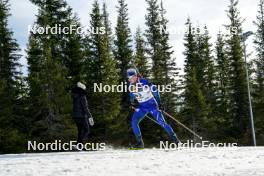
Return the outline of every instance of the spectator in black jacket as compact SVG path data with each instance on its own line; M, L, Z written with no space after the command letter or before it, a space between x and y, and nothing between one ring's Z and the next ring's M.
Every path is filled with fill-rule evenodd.
M94 125L93 118L89 110L86 95L86 86L80 82L78 82L76 88L75 86L72 90L73 107L73 111L72 115L75 122L77 126L78 132L77 144L78 143L83 143L84 139L87 137L90 132L90 127L88 126L92 126Z

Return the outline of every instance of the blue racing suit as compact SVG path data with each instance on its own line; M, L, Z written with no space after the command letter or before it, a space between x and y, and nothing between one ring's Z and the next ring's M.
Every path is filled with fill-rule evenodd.
M143 139L142 138L141 133L139 126L140 121L144 119L145 116L149 113L151 114L151 118L153 118L167 133L173 140L173 141L177 141L177 138L171 126L166 122L162 113L158 108L160 104L160 96L158 91L156 87L152 84L148 82L148 80L142 78L138 78L137 84L138 86L137 87L130 85L130 101L132 104L135 100L137 100L139 104L136 108L132 116L132 118L131 123L134 134L138 142Z

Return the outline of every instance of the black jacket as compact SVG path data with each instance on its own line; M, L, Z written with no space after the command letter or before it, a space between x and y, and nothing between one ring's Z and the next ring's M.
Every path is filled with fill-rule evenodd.
M73 118L87 118L92 117L90 112L88 108L88 103L86 97L86 91L78 87L76 87L72 89L73 108L73 110L72 114Z

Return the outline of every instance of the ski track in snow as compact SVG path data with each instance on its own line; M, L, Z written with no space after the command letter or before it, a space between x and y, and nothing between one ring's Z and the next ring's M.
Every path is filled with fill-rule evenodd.
M14 154L0 155L0 176L59 176L63 175L90 176L172 176L215 176L213 175L222 176L246 176L250 175L259 176L264 176L264 147L234 147L232 148L198 148L166 151L157 149L147 149L134 151L123 149L106 149L105 151L83 152L70 152L48 153Z

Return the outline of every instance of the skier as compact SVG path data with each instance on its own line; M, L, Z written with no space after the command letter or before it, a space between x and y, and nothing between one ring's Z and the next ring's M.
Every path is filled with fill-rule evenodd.
M86 87L83 83L79 82L78 82L76 88L75 86L72 90L73 108L72 116L76 124L78 131L77 144L82 143L83 143L84 139L87 137L90 132L90 127L88 126L93 126L94 124L93 118L88 108L88 103L86 97Z
M137 141L136 145L132 146L132 148L144 148L144 144L139 126L140 121L149 113L154 120L165 130L173 141L178 145L179 141L175 133L170 125L166 122L160 109L162 108L160 100L160 96L158 91L156 87L145 79L140 77L137 72L136 69L131 68L127 70L127 77L129 81L130 101L132 107L135 103L135 99L138 103L138 105L135 109L134 114L133 112L131 123L133 131Z

